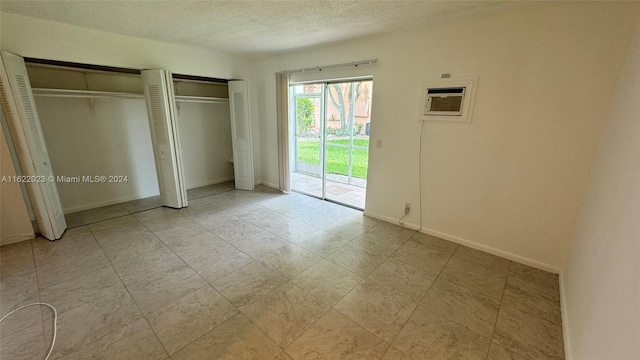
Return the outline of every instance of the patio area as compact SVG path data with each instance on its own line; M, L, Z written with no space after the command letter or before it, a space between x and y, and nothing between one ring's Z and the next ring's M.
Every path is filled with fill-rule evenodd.
M327 199L360 209L364 209L366 194L366 188L347 184L333 180L329 177L327 178L326 195ZM322 193L322 178L303 174L294 171L291 175L291 181L292 189L296 191L314 196L320 197Z

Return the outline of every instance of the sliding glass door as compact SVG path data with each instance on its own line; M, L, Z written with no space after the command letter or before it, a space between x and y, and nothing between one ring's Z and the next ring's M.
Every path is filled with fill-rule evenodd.
M313 196L357 208L363 209L365 204L368 158L372 84L372 80L359 80L295 85L291 86L291 130L292 153L291 184L293 190Z

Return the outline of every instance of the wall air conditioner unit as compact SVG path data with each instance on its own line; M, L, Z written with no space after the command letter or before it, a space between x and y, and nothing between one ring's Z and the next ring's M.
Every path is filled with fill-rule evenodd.
M471 121L471 116L475 93L475 86L478 77L466 79L439 79L423 84L422 89L422 99L419 119L423 121L427 120L436 121L461 122L467 123Z

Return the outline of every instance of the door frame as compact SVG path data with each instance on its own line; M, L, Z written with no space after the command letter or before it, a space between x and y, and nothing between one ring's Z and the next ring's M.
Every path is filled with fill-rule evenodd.
M320 112L319 147L319 158L320 176L322 183L322 188L320 196L308 193L298 190L294 191L318 198L323 199L325 194L325 175L326 171L325 160L326 153L324 149L325 128L326 124L322 119L324 118L326 105L325 102L325 86L323 85L319 94L318 93L308 94L309 93L294 94L293 89L295 85L289 87L289 97L294 101L290 101L290 115L289 119L290 123L290 144L294 145L290 147L290 158L294 158L290 163L290 167L289 171L293 172L297 170L298 156L298 141L296 133L297 131L297 102L299 98L320 99Z
M327 198L326 189L327 182L326 177L327 173L326 162L327 155L326 130L327 88L329 84L350 83L361 81L369 81L373 82L373 76L362 76L356 77L315 80L289 83L289 89L288 93L289 99L289 142L294 146L289 147L290 166L289 173L295 172L297 159L297 139L296 135L297 109L297 99L302 97L313 98L321 97L320 126L320 158L322 189L320 196L308 193L298 190L292 188L291 190L306 195L345 206L360 210L364 210L349 204L344 203L334 199ZM307 94L303 93L299 94L294 94L294 87L308 84L314 84L321 85L321 93ZM351 172L352 160L353 144L350 145L350 153L349 173ZM369 150L368 152L367 161L369 160Z

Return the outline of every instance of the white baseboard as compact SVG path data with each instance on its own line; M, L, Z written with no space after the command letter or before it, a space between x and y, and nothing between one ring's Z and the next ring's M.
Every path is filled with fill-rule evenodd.
M435 230L423 227L420 232L437 237L478 250L482 251L501 257L542 270L558 274L560 273L560 269L554 266L531 259L515 254L498 249L470 240L462 238ZM364 214L367 216L395 224L399 224L399 219L393 218L370 212L365 209ZM420 230L420 225L405 222L403 226L413 230Z
M221 178L216 179L207 181L194 184L190 184L187 188L189 190L195 188L211 185L225 182L229 181L234 180L234 179L235 178L233 176Z
M275 184L268 182L265 181L261 182L261 184L267 186L271 188L278 189L279 189L279 184Z
M3 239L0 239L0 246L12 244L28 240L35 238L35 234L32 232L30 233L26 233L18 235L11 236Z
M142 199L149 197L157 196L160 194L150 194L152 195L142 196L142 197L138 195L134 196L129 196L120 198L112 199L105 201L83 205L68 208L64 208L63 211L66 214L68 214L80 211L88 210L100 207L112 205L130 201Z
M560 297L561 313L563 336L565 359L568 360L573 360L573 354L571 345L570 341L569 324L568 315L566 294L564 278L563 271L561 271L559 275L559 283Z
M235 178L232 176L229 176L221 178L218 179L205 181L194 184L188 185L187 190L195 189L195 188L212 185L214 184L218 184L229 181L233 180Z
M143 196L137 195L118 198L105 201L82 205L63 209L64 213L66 214L107 206L121 203L136 200L138 200L159 195L160 194L150 194L152 195ZM229 181L234 179L234 177L225 177L204 182L200 183L193 184L188 187L188 190L199 187L211 185Z

